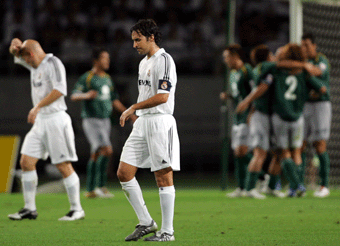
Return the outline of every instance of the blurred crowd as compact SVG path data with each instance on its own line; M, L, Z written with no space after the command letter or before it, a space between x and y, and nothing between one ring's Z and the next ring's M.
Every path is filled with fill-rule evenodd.
M189 73L197 71L211 73L217 56L220 61L220 52L225 44L225 24L227 1L219 0L183 0L179 1L167 0L108 0L94 1L72 0L5 0L0 2L2 28L0 39L1 57L3 72L7 72L8 61L9 57L7 50L12 38L17 37L23 40L28 39L37 39L46 51L53 53L61 59L68 70L76 72L83 66L90 66L90 60L91 48L95 46L104 46L110 50L112 62L111 73L120 74L135 72L137 68L135 63L141 59L133 48L130 33L131 26L141 18L152 18L156 20L163 35L161 46L165 48L175 59L179 72L184 71Z

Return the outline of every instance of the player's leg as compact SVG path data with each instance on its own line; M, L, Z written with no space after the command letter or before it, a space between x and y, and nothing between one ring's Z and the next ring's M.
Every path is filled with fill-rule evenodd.
M247 174L247 168L250 161L252 157L252 153L248 153L248 132L249 134L248 128L246 124L241 124L239 125L233 125L232 134L232 148L234 151L234 159L235 175L237 182L237 189L233 192L227 194L227 196L231 198L244 196L246 178Z
M8 215L9 218L13 220L32 219L37 219L36 205L35 201L36 191L38 180L36 169L36 164L39 158L32 157L22 154L20 161L20 165L22 170L22 179L21 177L22 183L24 200L25 204L23 209L16 213Z
M248 196L264 200L265 196L259 193L255 188L256 183L258 179L259 175L262 170L263 165L267 157L267 151L269 148L269 142L270 120L269 116L261 113L257 111L251 116L250 125L250 130L251 141L250 145L254 148L253 152L253 156L248 166L247 178L246 179L246 190Z
M96 162L96 169L97 167L96 174L96 186L95 193L101 197L110 198L114 196L106 187L107 179L107 167L113 152L111 145L109 145L100 148Z
M263 199L266 197L265 196L259 193L255 188L256 183L264 162L267 156L267 152L264 150L258 147L257 146L254 150L253 158L251 160L249 164L248 169L246 181L246 186L247 196L259 199Z
M61 164L56 164L56 166L62 175L63 179L64 186L65 186L70 204L70 212L65 216L59 219L61 221L69 221L83 219L85 216L84 210L82 208L80 201L80 185L79 178L77 174L74 170L72 165L71 162L65 161L67 162L59 163Z
M86 191L87 191L85 196L89 198L94 198L98 196L94 193L95 187L96 167L96 162L98 155L97 151L96 153L92 153L89 160L87 164L86 175Z
M328 154L326 145L326 140L318 140L320 141L315 141L313 144L317 153L320 163L319 169L320 185L320 189L315 192L314 196L323 198L324 197L328 196L330 193L328 186L329 188L329 182L330 162L329 156Z
M157 225L154 221L149 213L144 200L141 189L135 175L138 169L136 166L133 166L122 161L121 161L118 168L117 175L122 187L123 192L133 208L138 218L139 222L134 232L125 238L126 241L136 241L146 235L157 230Z
M313 145L320 161L319 174L321 182L320 185L320 189L315 192L314 195L321 198L329 195L330 193L328 186L329 186L330 162L329 156L327 150L327 141L330 137L331 121L332 115L331 102L327 101L328 102L319 102L315 104L315 112L314 117L315 125L315 129L313 141Z

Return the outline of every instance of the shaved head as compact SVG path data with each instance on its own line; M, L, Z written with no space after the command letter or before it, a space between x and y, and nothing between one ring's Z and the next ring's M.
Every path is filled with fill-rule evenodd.
M20 49L20 54L25 60L28 64L36 68L36 67L40 66L39 65L46 55L39 42L35 40L29 39L25 41L24 41Z

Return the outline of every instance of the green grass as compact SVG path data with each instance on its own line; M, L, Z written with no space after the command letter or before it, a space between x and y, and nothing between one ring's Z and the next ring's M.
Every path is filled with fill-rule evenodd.
M331 196L325 199L317 199L312 197L312 193L308 193L308 197L289 199L268 198L264 200L254 200L249 198L229 199L225 197L225 193L216 189L189 189L177 188L176 193L176 203L174 223L176 242L168 242L174 245L188 245L192 246L201 245L306 245L339 245L340 217L340 191L333 190ZM120 189L115 189L115 198L110 200L89 200L82 197L82 204L86 214L85 220L70 222L60 222L56 220L68 212L69 206L66 194L38 194L36 199L39 215L38 219L34 221L12 221L7 218L7 214L15 212L23 206L23 199L21 194L0 194L0 245L127 245L146 244L151 243L142 241L134 242L124 242L124 238L132 232L137 222L136 215ZM144 197L151 214L160 227L161 223L161 214L157 189L146 189L144 191Z

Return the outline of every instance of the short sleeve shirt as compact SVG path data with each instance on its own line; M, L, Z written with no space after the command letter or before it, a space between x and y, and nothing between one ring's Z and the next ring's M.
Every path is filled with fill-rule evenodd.
M46 54L45 58L42 61L37 68L34 68L25 62L23 58L14 57L14 62L21 65L30 70L31 89L31 93L32 101L34 106L36 105L49 94L53 89L57 90L63 94L63 95L49 105L42 107L39 113L48 114L60 111L64 111L68 109L67 108L64 97L67 95L67 90L66 73L65 68L61 61L56 57L51 54Z
M147 56L139 63L138 86L139 95L137 101L137 102L141 102L146 100L157 94L162 93L168 93L169 95L168 101L164 103L151 108L137 110L136 113L139 116L150 114L173 114L174 110L174 101L175 93L177 82L177 78L176 67L173 58L161 47L154 55L149 58Z

